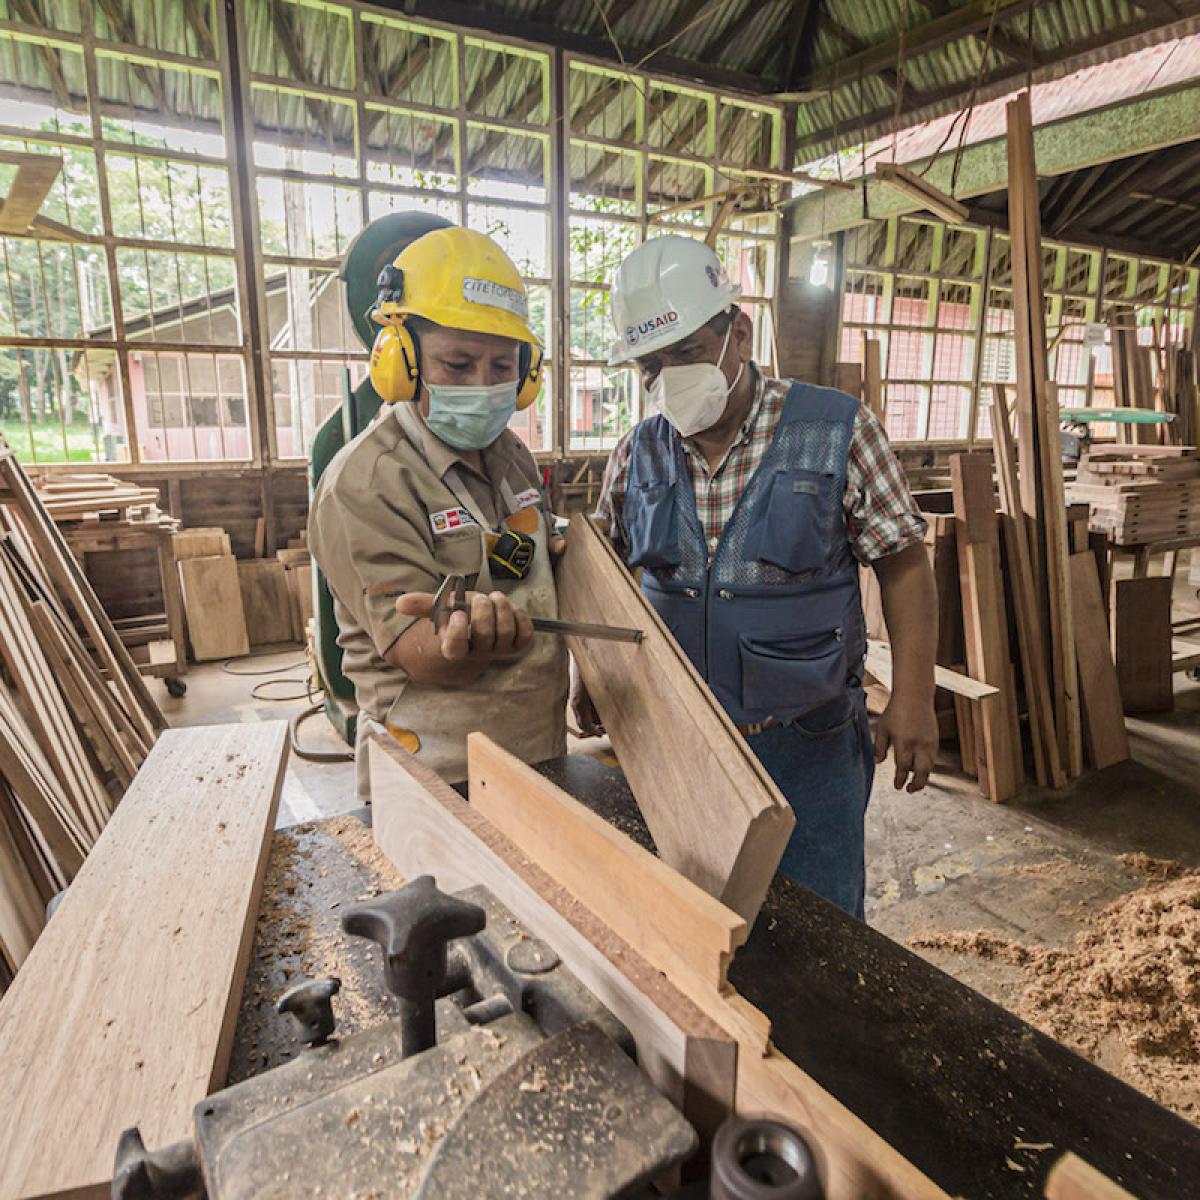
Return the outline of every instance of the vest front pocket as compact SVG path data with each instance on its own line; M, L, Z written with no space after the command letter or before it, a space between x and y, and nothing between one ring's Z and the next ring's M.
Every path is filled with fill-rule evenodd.
M679 522L675 486L669 483L634 485L627 493L623 513L629 547L628 566L643 567L655 571L677 567L681 561L681 549L679 543Z
M743 709L758 716L795 716L814 710L844 693L846 687L847 665L846 651L839 629L821 633L768 641L739 636L742 704Z
M773 478L760 519L746 541L746 555L798 574L817 570L826 565L831 555L830 534L833 523L830 519L831 505L839 501L834 495L836 476L797 469L780 472Z

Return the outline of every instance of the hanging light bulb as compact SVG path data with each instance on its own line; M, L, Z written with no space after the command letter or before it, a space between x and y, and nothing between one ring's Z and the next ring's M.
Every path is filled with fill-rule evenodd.
M829 239L817 239L813 244L814 252L809 275L809 283L815 287L822 287L828 284L830 269L830 251L832 244Z

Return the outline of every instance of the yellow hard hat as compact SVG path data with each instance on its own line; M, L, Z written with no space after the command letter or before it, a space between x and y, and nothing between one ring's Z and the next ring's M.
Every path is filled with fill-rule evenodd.
M542 343L529 324L528 301L522 277L514 264L493 239L475 230L456 227L432 231L410 243L379 276L379 301L370 316L382 327L371 356L371 379L381 397L393 403L415 398L419 376L419 358L409 330L405 326L406 317L420 317L443 327L510 338L522 343L519 408L528 407L541 389Z
M419 316L445 327L503 336L540 345L540 340L529 325L528 302L523 281L515 265L493 239L482 233L460 226L427 233L407 246L394 261L393 270L403 277L397 281L395 300L386 300L378 307L376 321L399 315Z

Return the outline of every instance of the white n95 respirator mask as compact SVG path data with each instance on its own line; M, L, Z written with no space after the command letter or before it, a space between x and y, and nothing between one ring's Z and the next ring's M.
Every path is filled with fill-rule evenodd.
M651 400L658 412L665 416L684 438L690 437L711 427L719 421L725 410L730 392L740 379L745 363L740 364L737 376L731 385L721 368L733 328L731 321L724 338L717 362L675 365L662 368L650 389Z

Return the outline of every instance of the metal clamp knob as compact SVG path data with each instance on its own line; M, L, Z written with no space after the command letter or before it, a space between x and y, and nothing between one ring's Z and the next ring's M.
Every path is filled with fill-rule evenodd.
M294 986L282 995L276 1005L276 1011L282 1014L290 1014L301 1027L303 1040L311 1047L323 1045L334 1032L336 1025L332 1007L332 997L340 991L341 981L335 977L324 977L319 979L305 981Z

